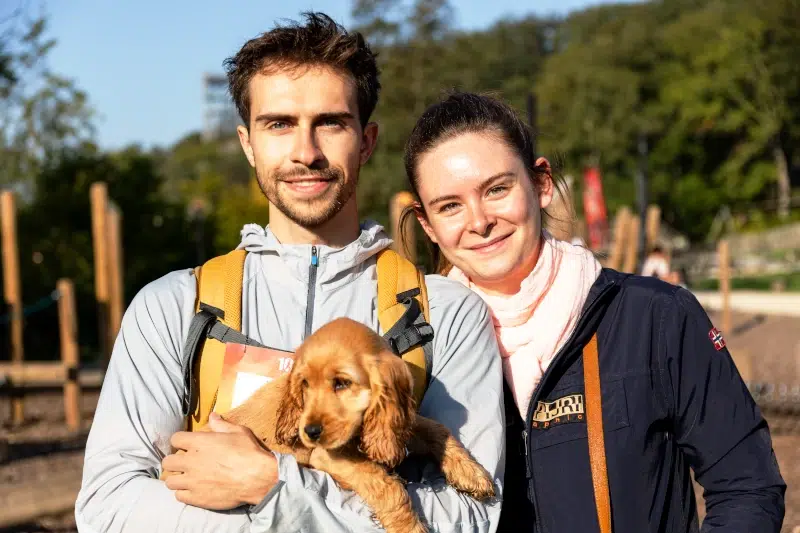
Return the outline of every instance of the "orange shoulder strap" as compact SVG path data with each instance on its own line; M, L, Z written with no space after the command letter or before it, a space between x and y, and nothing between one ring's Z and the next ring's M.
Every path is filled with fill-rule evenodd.
M611 520L610 499L604 440L601 393L599 370L599 358L596 332L584 349L583 357L587 419L587 427L590 465L597 513L601 533L612 533Z
M234 250L226 254L213 258L195 270L197 279L197 289L196 312L201 302L224 311L222 323L237 331L241 330L241 306L244 264L246 255L246 250ZM196 379L199 384L196 406L188 421L189 430L194 430L207 423L209 414L214 410L225 354L225 344L213 338L206 338L203 344L201 352L196 355L200 358L199 364L195 364Z

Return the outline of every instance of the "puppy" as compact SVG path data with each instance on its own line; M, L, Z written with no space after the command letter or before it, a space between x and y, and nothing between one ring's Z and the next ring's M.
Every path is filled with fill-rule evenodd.
M412 532L419 533L427 531L412 508L409 496L400 478L390 472L410 453L431 455L439 464L448 484L478 500L490 498L495 494L492 479L442 424L416 414L412 377L404 361L392 352L382 338L365 325L347 318L339 318L320 328L299 347L291 373L261 387L244 403L222 416L225 420L247 427L273 451L294 455L299 463L327 472L343 487L359 493L388 533Z

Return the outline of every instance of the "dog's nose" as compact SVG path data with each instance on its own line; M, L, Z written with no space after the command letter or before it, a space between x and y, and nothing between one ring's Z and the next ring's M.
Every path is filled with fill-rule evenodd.
M322 433L322 426L318 424L310 424L305 426L304 430L307 436L313 441L317 441Z

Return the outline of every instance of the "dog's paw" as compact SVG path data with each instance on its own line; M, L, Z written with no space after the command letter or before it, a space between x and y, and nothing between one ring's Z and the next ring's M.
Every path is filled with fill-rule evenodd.
M476 472L474 477L459 480L458 486L454 485L456 489L466 494L479 501L487 500L495 497L495 489L494 484L490 478L484 473Z
M442 465L442 470L448 483L455 488L479 501L486 500L495 496L495 486L488 472L462 449L455 453L449 455Z

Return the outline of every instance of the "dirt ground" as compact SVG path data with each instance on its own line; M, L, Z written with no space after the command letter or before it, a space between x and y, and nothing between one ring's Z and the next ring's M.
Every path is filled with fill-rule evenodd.
M7 438L9 445L5 453L0 444L0 503L7 501L24 485L36 483L42 486L54 485L54 479L62 480L64 491L78 490L83 458L83 448L91 417L97 398L97 393L88 393L83 396L84 428L76 435L70 433L64 425L62 397L58 394L34 396L26 400L26 414L29 420L23 427L12 430L8 428L9 400L0 396L0 442ZM751 380L787 385L790 391L793 385L800 385L800 331L798 318L750 315L734 313L732 317L733 330L724 336L734 356L748 355L750 362ZM785 424L773 436L774 449L788 487L786 499L786 516L782 533L800 533L800 420L789 425L797 429L787 433ZM0 528L0 533L76 533L72 511L11 528ZM712 312L712 319L721 329L721 318ZM702 511L701 490L698 486L698 503Z

